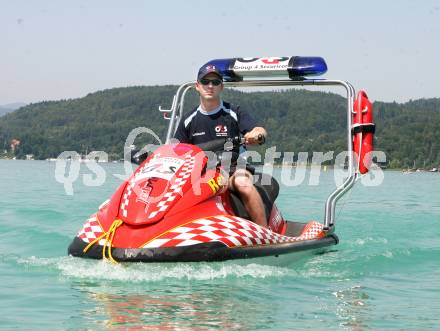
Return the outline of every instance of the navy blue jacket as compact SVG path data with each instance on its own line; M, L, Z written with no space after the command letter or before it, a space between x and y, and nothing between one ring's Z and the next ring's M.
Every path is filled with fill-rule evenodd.
M192 111L184 115L179 124L174 137L183 143L199 144L214 140L223 137L228 137L230 138L244 135L258 125L248 112L240 110L239 107L232 106L231 104L222 101L218 108L208 114L202 110L200 106Z

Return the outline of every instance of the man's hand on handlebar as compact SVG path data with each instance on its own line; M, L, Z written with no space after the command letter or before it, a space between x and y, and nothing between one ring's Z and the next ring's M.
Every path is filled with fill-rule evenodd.
M264 143L267 135L267 133L265 129L261 127L255 127L254 129L244 135L245 140L245 144L251 145L260 144L260 145Z

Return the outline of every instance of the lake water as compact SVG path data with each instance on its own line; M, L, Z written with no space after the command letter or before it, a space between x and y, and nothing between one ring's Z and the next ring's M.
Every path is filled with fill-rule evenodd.
M400 172L386 171L382 185L369 187L358 183L337 205L336 231L341 243L322 255L305 255L298 260L278 265L267 265L257 262L146 264L129 264L113 265L109 263L66 256L67 246L85 221L121 182L114 174L123 174L122 164L104 164L106 179L104 185L93 187L84 185L81 178L73 184L73 195L67 195L63 186L55 180L55 163L43 161L18 161L0 160L0 278L0 329L37 330L289 330L363 330L367 329L426 330L440 328L440 173L417 173L406 175ZM308 185L310 172L302 185L291 187L282 186L278 204L286 218L294 220L322 220L325 198L334 188L333 171L321 172L319 185ZM92 173L82 163L81 173ZM275 176L280 178L281 170L277 168Z

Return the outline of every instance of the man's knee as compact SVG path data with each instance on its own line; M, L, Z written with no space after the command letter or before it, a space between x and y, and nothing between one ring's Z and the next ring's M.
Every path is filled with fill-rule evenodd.
M251 192L255 189L253 185L253 178L251 173L243 169L240 169L235 172L233 176L231 176L230 181L231 179L232 188L242 194L250 193Z

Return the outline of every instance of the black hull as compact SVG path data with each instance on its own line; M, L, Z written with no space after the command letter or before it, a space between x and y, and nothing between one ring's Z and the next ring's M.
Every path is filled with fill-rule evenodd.
M219 242L205 243L188 246L178 247L156 248L112 248L112 256L116 261L125 262L188 262L221 261L239 259L246 259L271 256L275 256L317 249L338 244L338 238L335 234L331 234L324 238L276 244L228 248L224 244ZM83 249L88 245L81 239L76 236L68 249L68 254L73 256L87 258L98 259L102 259L102 246L95 245L91 247L84 254Z

